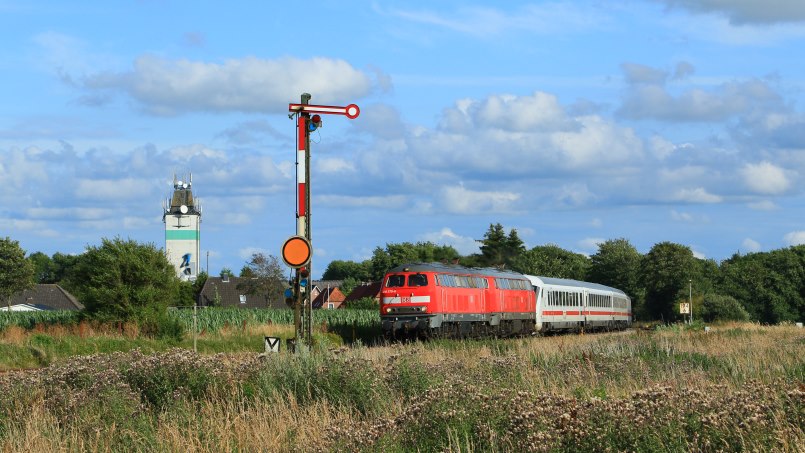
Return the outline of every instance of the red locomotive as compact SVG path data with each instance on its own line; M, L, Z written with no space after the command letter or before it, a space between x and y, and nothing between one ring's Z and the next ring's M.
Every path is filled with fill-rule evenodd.
M631 301L622 291L601 285L572 280L530 276L514 272L491 269L480 269L432 263L428 264L415 263L399 266L387 272L382 285L380 307L383 332L389 338L416 336L423 337L506 336L564 329L624 328L631 324Z

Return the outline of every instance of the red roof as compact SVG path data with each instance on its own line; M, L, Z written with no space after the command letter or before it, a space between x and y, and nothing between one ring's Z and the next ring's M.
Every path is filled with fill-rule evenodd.
M379 300L380 296L381 285L381 281L375 281L377 282L365 283L360 285L354 288L352 292L346 297L345 302L349 302L357 300L363 298L368 297L372 297Z

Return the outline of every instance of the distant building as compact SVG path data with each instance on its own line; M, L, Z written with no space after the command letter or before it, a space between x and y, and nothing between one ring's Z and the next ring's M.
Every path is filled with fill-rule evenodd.
M344 303L345 304L367 297L373 297L379 305L381 286L381 281L377 281L375 282L363 283L353 289L346 297Z
M14 295L11 300L10 311L39 311L62 310L83 310L84 306L70 293L57 284L37 284L31 289L27 289ZM8 310L8 306L4 302L0 307L0 311Z
M275 300L266 301L262 295L253 295L247 294L242 284L247 279L239 277L230 276L226 277L208 277L199 295L199 305L204 306L236 307L241 308L288 308L283 298L279 298Z
M313 309L336 309L341 308L346 298L340 289L340 286L344 283L341 281L314 281L311 295L312 305Z
M198 200L194 199L192 188L192 173L187 181L180 181L174 174L174 190L171 196L163 203L163 221L165 225L165 251L168 261L174 265L178 277L183 280L195 280L199 274L201 206Z

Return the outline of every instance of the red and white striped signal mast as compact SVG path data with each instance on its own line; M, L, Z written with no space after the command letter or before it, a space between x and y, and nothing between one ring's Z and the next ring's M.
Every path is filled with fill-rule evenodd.
M351 104L343 107L339 106L313 105L309 104L312 95L303 92L300 104L289 104L290 117L297 116L297 156L296 161L297 199L297 215L296 236L289 239L283 247L283 258L288 265L297 269L292 294L285 293L293 301L294 309L295 337L296 341L301 340L309 346L312 344L312 301L310 280L312 255L310 219L310 133L321 126L321 115L343 115L350 119L356 119L361 112L357 105ZM310 248L306 263L302 263L294 256L290 256L290 252L300 247L288 247L287 244L301 244L303 240ZM284 256L288 249L289 257Z

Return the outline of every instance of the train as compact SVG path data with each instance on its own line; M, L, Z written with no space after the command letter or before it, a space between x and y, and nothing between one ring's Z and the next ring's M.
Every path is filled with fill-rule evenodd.
M583 331L625 329L632 324L631 299L621 290L604 285L567 279L533 276L505 270L485 268L474 268L438 263L411 263L398 266L388 271L382 281L380 299L380 312L383 334L387 339L436 338L503 337L566 331Z

